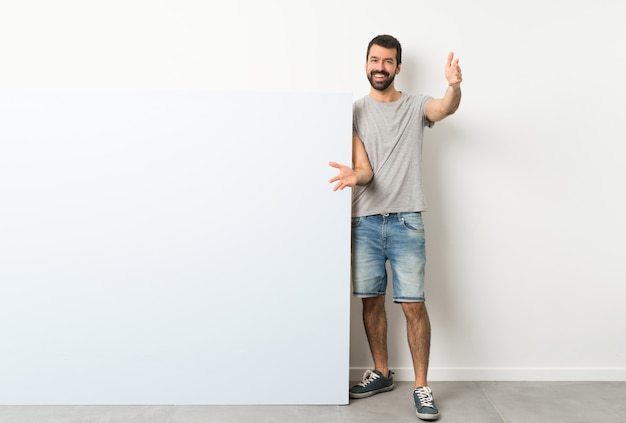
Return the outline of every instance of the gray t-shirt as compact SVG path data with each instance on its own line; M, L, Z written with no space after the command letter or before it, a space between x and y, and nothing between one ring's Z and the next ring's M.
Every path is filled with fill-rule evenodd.
M399 212L420 212L425 210L425 203L422 185L421 170L422 148L424 126L432 127L434 123L427 120L425 113L425 105L432 97L420 95L409 95L402 93L401 98L394 102L385 103L376 101L368 95L355 101L353 105L353 133L363 141L374 175L372 180L367 186L354 186L352 198L352 217Z

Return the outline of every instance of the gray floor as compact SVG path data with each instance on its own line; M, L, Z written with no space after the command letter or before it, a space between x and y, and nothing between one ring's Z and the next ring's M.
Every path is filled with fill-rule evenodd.
M223 423L367 423L418 422L412 402L412 384L405 382L397 382L394 391L359 400L352 400L349 405L341 406L106 406L0 406L0 423L10 423L200 423L210 422ZM495 422L569 423L586 422L626 422L626 382L432 382L431 386L441 413L440 422L488 423Z

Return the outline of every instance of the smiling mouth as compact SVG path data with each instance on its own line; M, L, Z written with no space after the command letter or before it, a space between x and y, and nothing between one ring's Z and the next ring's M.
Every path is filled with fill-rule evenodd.
M388 78L389 74L385 72L372 72L371 75L372 80L378 83L386 81Z

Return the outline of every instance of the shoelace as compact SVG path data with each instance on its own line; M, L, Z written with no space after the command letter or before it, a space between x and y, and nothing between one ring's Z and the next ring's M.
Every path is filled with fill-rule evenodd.
M431 389L428 387L423 387L421 388L417 388L415 391L422 406L427 407L434 408L434 403L433 405L434 400Z
M367 385L380 377L379 375L370 370L367 370L364 374L362 380L358 385L362 387L368 386Z

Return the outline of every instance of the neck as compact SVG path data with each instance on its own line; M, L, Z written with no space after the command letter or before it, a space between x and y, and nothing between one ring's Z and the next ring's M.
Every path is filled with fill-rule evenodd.
M387 90L381 91L377 90L372 87L370 90L370 97L375 100L381 102L393 102L399 100L402 95L400 91L396 90L393 84L386 89Z

